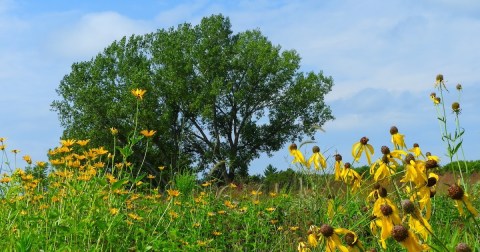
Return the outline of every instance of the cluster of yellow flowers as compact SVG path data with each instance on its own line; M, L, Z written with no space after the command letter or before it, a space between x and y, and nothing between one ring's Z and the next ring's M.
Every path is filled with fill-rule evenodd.
M410 252L428 250L427 239L434 232L428 222L432 213L432 199L435 195L439 176L434 172L439 166L440 158L428 152L424 155L416 142L411 149L407 149L404 135L399 133L398 128L394 126L390 129L393 150L386 146L381 147L382 157L372 163L371 159L374 154L374 148L368 143L369 139L365 136L352 146L352 157L356 163L364 153L370 166L369 172L372 176L373 190L366 199L368 209L372 209L370 226L372 233L378 237L378 241L385 250L387 246L387 239L392 237ZM362 244L355 233L349 230L341 228L334 228L326 223L319 227L312 224L309 229L307 241L300 240L297 251L304 252L316 247L321 243L329 252L338 249L342 251L364 251ZM363 178L352 168L350 163L342 163L342 155L336 154L333 169L335 181L342 181L351 187L353 192L358 191ZM298 163L310 170L312 163L316 169L325 169L326 161L317 146L313 147L313 153L307 162L295 143L289 146L289 153L293 156L293 163ZM459 184L453 184L448 189L448 196L456 201L456 205L461 215L465 215L462 205L466 207L469 214L475 217L479 214L470 201L468 195ZM399 201L404 197L401 203L402 213L387 192L387 188L394 188ZM399 187L394 179L398 173L397 168L400 164L404 166L403 176L399 181L403 184ZM343 236L345 243L341 242L339 236Z

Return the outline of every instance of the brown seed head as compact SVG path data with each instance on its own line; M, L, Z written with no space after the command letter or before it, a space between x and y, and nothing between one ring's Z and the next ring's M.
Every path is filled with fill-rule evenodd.
M315 153L319 153L320 152L320 148L318 146L314 146L312 149L312 152Z
M390 161L389 157L387 156L389 155L383 155L382 158L382 162L386 164L388 164Z
M385 146L382 146L381 149L381 153L385 155L390 154L390 150L389 147Z
M456 85L456 89L459 91L461 91L463 88L461 84L460 83Z
M463 243L459 243L455 248L455 252L471 252L472 250L467 244Z
M413 154L410 153L406 155L405 160L404 160L406 164L410 164L410 161L415 161L415 156L414 158Z
M378 183L375 183L373 187L376 191L377 190L382 186Z
M346 235L345 233L344 239L345 243L349 246L353 247L357 242L359 241L355 239L355 235L352 233L347 233Z
M438 180L434 177L429 177L427 181L427 185L428 187L432 187L432 186L436 185L437 181Z
M398 133L398 128L396 126L392 126L390 129L390 134L393 135Z
M401 201L402 208L405 213L412 214L415 212L415 204L414 206L413 202L408 199Z
M419 144L418 143L414 143L413 146L414 148L419 147Z
M425 164L425 166L427 169L431 169L439 167L437 161L436 161L432 159L431 160L427 160Z
M429 95L432 97L436 97L436 93L434 92L433 92Z
M456 184L452 184L448 189L448 193L449 197L455 200L461 200L463 198L464 192L462 188L458 185Z
M351 164L348 162L344 164L344 168L347 169L351 168Z
M289 146L289 150L297 150L297 145L294 143L293 143Z
M334 229L330 225L324 224L320 227L320 234L321 232L324 237L329 237L333 235L334 233Z
M366 145L368 143L369 139L367 137L363 137L360 139L360 143L363 145Z
M339 162L342 161L342 156L339 154L335 154L335 161Z
M387 197L387 192L386 188L382 187L377 191L379 192L379 196L383 198Z
M443 82L444 80L444 78L442 74L438 74L436 77L436 82L439 83Z
M431 156L431 152L426 152L425 155L428 156L426 157Z
M408 237L408 229L401 225L395 225L392 230L392 235L395 240L399 242L405 241Z
M393 210L391 206L387 204L385 204L380 207L381 209L382 214L385 216L390 216L393 212Z
M453 102L451 106L453 111L456 112L460 112L460 104L457 102Z

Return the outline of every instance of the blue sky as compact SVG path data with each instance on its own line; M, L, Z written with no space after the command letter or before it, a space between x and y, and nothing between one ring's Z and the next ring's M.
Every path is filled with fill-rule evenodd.
M0 137L7 137L7 149L21 149L20 156L28 154L35 160L46 161L46 150L57 145L62 131L56 113L49 110L51 102L58 98L55 91L64 75L69 74L71 63L91 59L113 41L132 34L142 34L184 23L198 24L202 17L220 13L230 18L234 32L257 28L273 42L285 49L295 49L302 56L301 71L321 71L334 78L335 86L326 99L337 119L324 125L325 133L319 132L315 137L316 143L328 156L337 152L343 155L345 161L351 161L350 149L353 143L366 135L377 151L383 145L391 146L389 128L395 124L406 137L406 142L409 147L416 142L426 151L439 155L445 161L445 147L441 141L435 110L429 99L437 73L443 73L451 90L458 83L463 84L461 124L466 129L464 145L466 159L480 159L479 145L480 135L479 99L480 89L480 2L463 0L387 1L309 1L157 1L137 0L95 1L91 0L73 1L0 0ZM251 173L261 173L269 163L282 170L291 166L286 147L270 158L265 156L251 164ZM457 99L457 94L453 92L446 98L448 105ZM308 156L312 144L304 150Z

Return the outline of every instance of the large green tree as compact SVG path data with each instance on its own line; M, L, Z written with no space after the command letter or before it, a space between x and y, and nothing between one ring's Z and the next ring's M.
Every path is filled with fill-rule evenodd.
M313 136L315 129L333 118L330 108L324 103L324 97L332 88L333 80L319 72L299 72L300 56L293 50L281 50L281 46L273 45L259 30L249 30L233 34L229 19L221 15L214 15L203 19L199 25L193 26L188 23L142 36L133 36L114 42L92 60L73 64L71 72L63 78L57 92L62 99L52 102L53 109L58 112L61 123L65 128L64 137L89 138L96 144L111 146L111 136L107 133L110 126L120 129L119 139L124 144L127 140L127 133L134 128L132 111L135 106L135 98L129 93L132 88L141 88L147 90L144 100L140 103L139 128L157 130L158 134L154 137L145 168L153 171L156 166L163 165L179 168L188 166L200 170L210 169L228 182L238 174L247 175L249 163L263 153L269 154L282 148L287 142L298 140L305 136ZM137 154L132 161L139 161L144 156Z

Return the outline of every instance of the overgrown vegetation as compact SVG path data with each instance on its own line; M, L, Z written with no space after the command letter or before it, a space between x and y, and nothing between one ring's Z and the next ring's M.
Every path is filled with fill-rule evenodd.
M19 150L7 150L5 138L0 138L1 162L0 197L1 247L8 251L297 251L301 252L312 251L472 251L480 247L479 203L480 185L469 182L467 175L478 169L478 161L466 162L461 159L463 130L458 123L452 136L447 130L446 110L438 109L438 116L450 161L448 165L442 166L438 157L430 153L423 154L418 146L409 149L405 146L404 137L395 126L390 129L392 146L382 146L380 158L375 159L375 150L364 136L352 148L353 164L344 162L341 155L335 154L335 163L327 164L318 146L314 146L308 160L294 143L289 148L295 168L281 171L270 165L265 171L264 177L252 177L248 183L230 183L221 187L216 179L200 178L189 169L177 170L170 166L157 166L155 174L142 170L156 131L136 128L128 134L124 144L117 146L111 152L100 146L91 146L89 139L63 139L59 146L49 151L49 162L33 162L27 154L23 156L27 168L19 170ZM136 89L130 91L137 104L132 125L141 125L137 120L146 90ZM452 172L453 180L442 189L443 177L438 175L447 170ZM438 75L436 85L438 92L444 90L443 76ZM431 98L436 108L443 106L443 100L432 94ZM353 168L364 155L369 167ZM115 140L118 136L118 129L111 127L109 137ZM136 155L143 156L139 163L129 162ZM458 121L459 105L451 107ZM330 164L333 175L324 171ZM165 177L172 178L157 187ZM144 152L137 153L141 146Z

